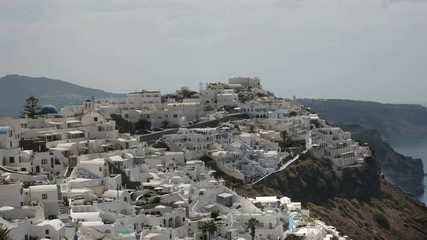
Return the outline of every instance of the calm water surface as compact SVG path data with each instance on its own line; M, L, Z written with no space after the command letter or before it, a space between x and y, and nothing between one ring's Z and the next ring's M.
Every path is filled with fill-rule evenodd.
M416 158L421 158L423 162L424 172L425 173L427 173L427 135L426 137L419 139L402 142L393 142L389 144L396 150L394 151L396 151L404 155L409 156ZM424 180L425 190L424 194L419 196L416 196L420 201L427 205L427 188L426 190L427 182L427 176L424 176Z

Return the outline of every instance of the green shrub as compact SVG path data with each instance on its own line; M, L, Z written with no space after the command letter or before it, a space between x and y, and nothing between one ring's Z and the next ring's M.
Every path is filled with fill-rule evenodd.
M385 229L390 229L390 224L388 220L382 213L376 212L373 215L373 217L376 223L380 226Z

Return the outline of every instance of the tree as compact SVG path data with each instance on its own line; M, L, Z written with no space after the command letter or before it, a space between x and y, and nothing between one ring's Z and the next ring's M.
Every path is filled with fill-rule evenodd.
M202 227L202 231L204 234L208 233L209 240L210 240L212 234L217 231L217 225L212 221L207 221Z
M252 238L252 240L256 239L255 238L255 234L256 226L259 222L258 220L254 218L250 218L245 224L246 224L248 231L250 228L250 234Z
M162 127L165 128L167 128L168 124L169 126L169 121L168 120L164 120L162 123Z
M118 129L119 133L129 133L134 134L135 132L134 125L129 121L123 118L121 115L117 114L110 114L111 118L116 122L116 125Z
M185 98L191 98L192 96L193 95L197 93L197 92L186 89L183 89L181 92L181 93L184 99Z
M25 100L25 105L23 106L23 110L21 113L21 118L25 118L26 116L26 115L30 118L34 118L34 116L38 114L41 108L40 109L39 101L37 98L32 95L30 97Z
M254 205L258 208L262 210L264 209L264 208L261 202L255 202Z
M11 229L9 229L6 227L1 226L0 229L0 239L3 240L9 240L10 238L10 233Z
M217 212L211 212L211 218L216 219L219 215L219 213Z
M136 123L135 124L135 129L138 130L149 130L151 127L151 122L146 119L141 119Z

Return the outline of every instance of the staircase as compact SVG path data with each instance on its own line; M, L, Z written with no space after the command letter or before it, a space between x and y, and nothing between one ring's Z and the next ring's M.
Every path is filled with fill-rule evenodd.
M69 178L71 174L74 169L74 167L68 166L64 175L64 178Z
M62 200L61 203L59 205L59 217L62 222L67 225L70 221L69 214L69 206L64 206L66 205L62 204Z

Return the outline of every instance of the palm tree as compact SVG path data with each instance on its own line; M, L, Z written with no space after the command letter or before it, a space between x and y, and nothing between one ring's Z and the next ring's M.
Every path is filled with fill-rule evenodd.
M10 233L11 229L9 229L6 227L1 226L0 229L0 239L3 240L9 240L10 238Z
M210 240L212 234L217 231L217 227L215 223L212 221L207 221L202 227L202 231L204 234L208 233L209 240Z
M259 222L258 220L254 218L251 218L245 223L247 227L247 229L250 229L250 234L252 238L252 240L256 239L255 238L255 234L256 226Z

